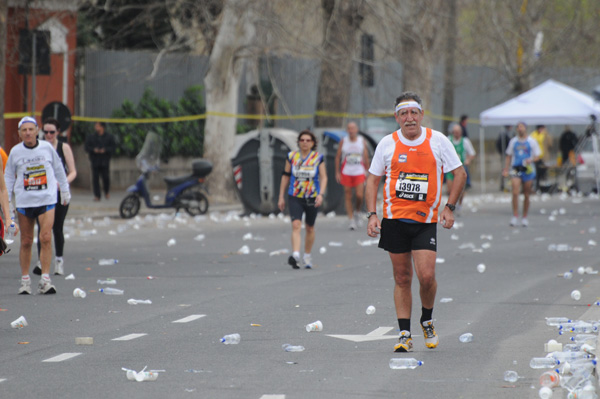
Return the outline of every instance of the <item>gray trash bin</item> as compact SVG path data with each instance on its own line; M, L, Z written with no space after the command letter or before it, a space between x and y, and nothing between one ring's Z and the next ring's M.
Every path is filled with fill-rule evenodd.
M246 213L254 213L267 214L280 212L277 205L281 179L281 173L284 169L288 153L293 150L297 150L297 142L298 132L286 129L274 128L266 128L259 130L255 130L236 137L236 146L232 154L232 162L235 184L245 209Z

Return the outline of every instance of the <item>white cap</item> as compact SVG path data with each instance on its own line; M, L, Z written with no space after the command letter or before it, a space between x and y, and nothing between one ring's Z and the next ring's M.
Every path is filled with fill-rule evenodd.
M20 120L18 124L18 128L20 129L23 124L26 123L32 123L37 127L38 125L36 119L30 116L25 116Z

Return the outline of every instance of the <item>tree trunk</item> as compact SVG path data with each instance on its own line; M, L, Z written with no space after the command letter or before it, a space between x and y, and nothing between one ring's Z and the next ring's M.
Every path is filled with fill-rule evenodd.
M220 201L231 201L235 199L230 153L234 145L236 129L236 118L219 116L214 113L237 114L238 94L239 83L243 66L243 60L241 52L250 44L255 36L254 19L256 15L250 7L252 2L239 0L229 0L225 5L222 22L209 59L209 69L204 79L205 85L207 114L204 137L204 157L210 160L213 164L213 171L208 180L212 197Z
M7 19L8 5L6 0L0 0L0 88L5 88L5 79L6 57L6 46L7 24ZM4 90L0 90L0 146L5 147L5 122L4 120L5 104Z
M351 88L350 81L353 69L353 63L356 47L356 33L362 21L362 9L365 3L361 0L322 0L322 7L324 15L324 37L322 47L321 71L317 97L317 110L338 113L347 113ZM342 127L343 118L339 116L315 116L315 127L332 126Z
M452 117L454 114L454 100L455 78L455 50L457 34L456 5L456 0L447 0L448 14L448 22L446 34L444 73L443 107L443 115L447 117ZM443 124L443 132L447 133L450 122L450 119L444 119Z

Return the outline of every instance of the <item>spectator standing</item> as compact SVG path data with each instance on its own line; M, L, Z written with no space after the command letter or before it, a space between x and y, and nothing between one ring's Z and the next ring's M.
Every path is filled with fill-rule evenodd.
M546 163L549 158L550 147L552 144L552 139L544 125L537 125L535 130L531 133L531 137L537 142L541 153L539 159L535 164L536 168L536 190L540 190L540 182L546 178L547 171L547 167Z
M101 194L100 185L100 178L102 178L102 186L106 199L110 199L110 160L116 148L115 138L110 133L106 132L106 124L103 122L96 122L95 127L95 133L87 137L85 145L85 150L89 153L92 171L92 180L94 196L94 201L100 201Z
M513 134L512 130L512 126L508 125L505 125L503 130L499 132L498 137L496 141L496 150L500 155L501 161L501 165L504 166L505 160L505 153ZM500 179L500 191L505 191L505 182L504 177L501 172Z
M565 129L561 135L559 139L559 148L561 156L562 165L573 167L576 165L575 156L575 149L578 143L578 138L576 134L571 130L569 126L565 126ZM570 165L567 164L570 163Z

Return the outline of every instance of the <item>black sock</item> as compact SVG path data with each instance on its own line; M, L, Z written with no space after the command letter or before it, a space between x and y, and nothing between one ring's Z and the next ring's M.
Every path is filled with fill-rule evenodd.
M400 331L406 331L410 332L410 319L398 319L398 322Z
M429 309L422 307L422 314L420 320L421 326L423 322L426 321L432 320L432 316L433 308Z

